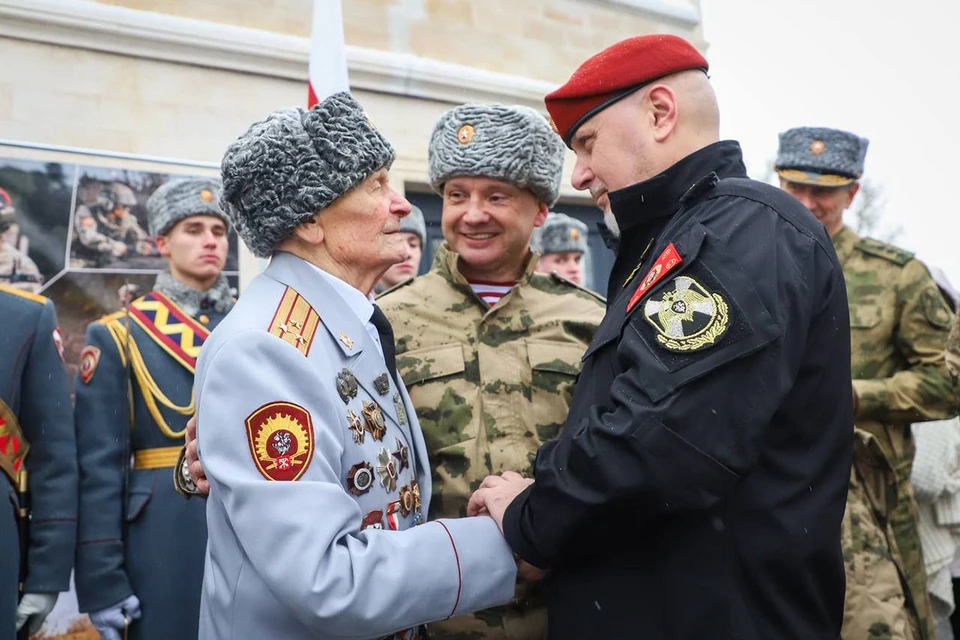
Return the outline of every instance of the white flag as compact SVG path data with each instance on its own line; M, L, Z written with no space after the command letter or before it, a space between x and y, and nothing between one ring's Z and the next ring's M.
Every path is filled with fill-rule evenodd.
M325 98L340 91L349 91L349 85L344 41L342 9L341 0L314 0L308 76L308 109Z

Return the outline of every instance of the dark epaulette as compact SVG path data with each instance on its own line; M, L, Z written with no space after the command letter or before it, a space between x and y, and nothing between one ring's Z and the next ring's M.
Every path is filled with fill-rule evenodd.
M10 286L0 284L0 292L6 293L41 304L46 304L47 298L41 295L26 291Z
M584 292L590 295L599 301L604 305L606 305L607 301L605 297L566 278L554 271L550 275L556 282L567 285Z
M865 253L882 258L901 266L913 259L915 254L886 243L870 238L861 238L856 247Z
M408 285L414 281L415 277L410 277L390 287L376 295L374 299L378 299L392 292Z

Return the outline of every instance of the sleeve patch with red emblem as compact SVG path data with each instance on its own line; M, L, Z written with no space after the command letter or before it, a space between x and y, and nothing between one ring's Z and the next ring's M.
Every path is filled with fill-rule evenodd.
M84 384L89 384L93 378L101 356L101 350L94 346L86 345L81 352L80 357L79 375Z
M314 450L314 437L311 417L303 407L289 402L272 402L262 406L248 416L245 421L250 450L258 470L266 479L274 481L291 481L298 480L306 470L311 462Z
M54 329L52 334L53 340L60 358L65 364L65 357L62 336L60 329L58 327Z

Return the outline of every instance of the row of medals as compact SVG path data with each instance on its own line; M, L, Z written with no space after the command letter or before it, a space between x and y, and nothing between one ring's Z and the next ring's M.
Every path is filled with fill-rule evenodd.
M362 444L368 433L375 441L382 442L386 432L385 418L379 405L375 402L362 400L362 418L352 409L347 409L347 418L350 432L355 443ZM383 445L377 454L376 471L381 486L389 495L397 490L397 478L399 473L410 466L408 447L397 437L396 450L392 451ZM422 520L420 490L416 480L412 479L411 484L399 487L399 500L387 504L388 515L399 511L404 518L414 512L414 525L420 524ZM374 467L365 460L350 467L347 477L347 487L352 494L358 497L368 492L374 484ZM346 404L358 396L358 381L351 370L344 368L337 375L336 387L341 400ZM369 527L382 528L383 511L373 510L364 517L361 529ZM390 388L388 373L381 373L374 381L374 387L381 396L388 395ZM408 421L403 401L399 393L394 392L393 401L400 424L405 425Z

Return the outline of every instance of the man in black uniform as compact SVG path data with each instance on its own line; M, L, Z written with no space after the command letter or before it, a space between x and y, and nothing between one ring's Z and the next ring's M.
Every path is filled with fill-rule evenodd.
M472 515L486 509L500 524L518 557L547 570L550 638L803 640L839 638L845 582L839 537L852 456L848 313L842 272L827 233L803 206L774 187L747 179L738 143L719 141L719 115L705 60L686 40L655 34L622 41L585 62L564 86L547 96L546 105L559 134L577 155L572 185L590 192L621 240L609 285L609 309L587 352L562 437L538 450L534 482L512 473L488 477L470 501Z

